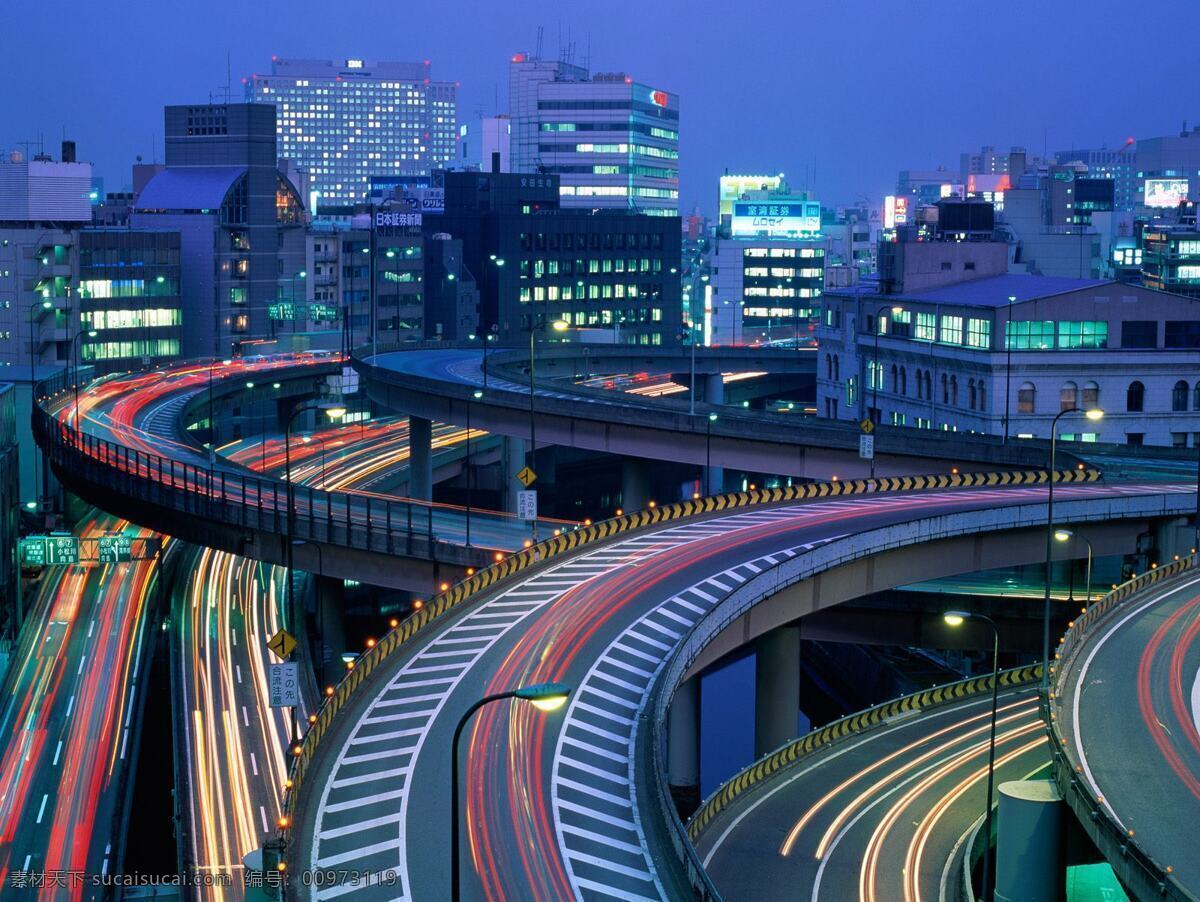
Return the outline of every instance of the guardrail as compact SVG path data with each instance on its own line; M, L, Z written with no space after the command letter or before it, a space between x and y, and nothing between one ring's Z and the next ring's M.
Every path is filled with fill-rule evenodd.
M1043 470L994 473L976 473L866 479L804 484L711 496L627 514L555 536L479 571L440 594L383 636L374 646L360 654L336 688L327 689L327 697L296 751L284 800L282 838L286 841L297 797L320 744L337 717L376 669L449 613L479 598L484 592L526 570L595 543L676 520L750 507L801 500L906 490L971 488L1046 484L1051 475ZM1094 482L1101 476L1096 470L1065 470L1054 473L1055 482L1077 483ZM672 807L672 815L677 826L676 848L685 859L691 846ZM692 875L694 887L707 879L702 868ZM653 780L662 794L661 780Z
M39 400L31 418L35 437L51 464L71 477L110 489L127 498L178 513L240 528L284 535L287 531L289 487L285 481L240 470L206 467L141 450L77 430L46 409L75 390L74 384L62 372L38 385ZM293 483L289 494L293 503L290 538L387 554L404 555L456 563L475 563L479 555L467 556L459 545L438 537L440 508L414 500L392 500L354 492L328 491ZM476 523L511 520L501 515L475 512Z
M1117 586L1073 621L1060 641L1051 669L1054 690L1048 698L1042 698L1041 710L1053 751L1053 775L1060 792L1095 845L1109 862L1120 868L1118 876L1137 898L1158 898L1196 902L1197 898L1180 884L1169 868L1157 862L1114 819L1080 776L1081 767L1070 760L1068 741L1058 728L1057 707L1071 662L1083 646L1088 634L1137 594L1149 587L1194 569L1200 564L1200 557L1193 554L1152 569Z
M689 839L695 842L713 819L755 785L802 760L808 755L883 724L895 716L937 707L992 691L993 679L990 673L983 676L971 678L907 695L841 718L792 741L765 755L725 782L706 799L686 824ZM1001 689L1027 685L1040 680L1042 669L1041 663L1001 671L998 678Z

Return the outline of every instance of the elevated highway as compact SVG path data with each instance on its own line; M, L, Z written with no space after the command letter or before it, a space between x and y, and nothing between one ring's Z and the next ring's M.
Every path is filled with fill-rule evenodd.
M1056 775L1062 795L1123 883L1136 898L1200 899L1200 859L1196 854L1195 826L1200 815L1200 618L1200 571L1194 554L1159 567L1116 589L1076 620L1060 645L1049 729L1055 752Z
M455 722L473 701L489 692L552 679L575 687L564 715L543 716L526 706L492 705L476 716L460 764L468 775L463 853L469 897L503 894L504 887L521 887L532 896L671 898L713 890L675 816L668 792L666 725L673 695L714 637L780 590L855 566L882 550L951 543L968 536L979 546L975 555L941 553L921 560L927 578L972 570L980 558L999 566L1037 560L1044 551L1044 490L1029 473L1011 480L1034 484L985 487L982 476L966 475L938 479L945 490L889 493L900 481L831 483L705 499L619 518L550 540L470 578L437 598L362 656L319 713L300 750L288 801L287 856L290 873L336 868L394 878L392 886L292 886L298 896L368 898L445 894L449 879L448 749ZM1191 484L1108 486L1083 482L1058 490L1060 522L1127 522L1131 542L1157 517L1176 517L1195 503ZM822 609L861 594L861 581L834 579L811 602ZM695 736L674 735L672 745L698 742ZM1070 470L1068 479L1083 480L1094 475Z

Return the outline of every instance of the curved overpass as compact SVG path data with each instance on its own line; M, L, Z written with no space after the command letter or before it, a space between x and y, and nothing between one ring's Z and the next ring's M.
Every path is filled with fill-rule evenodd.
M901 698L843 719L803 737L764 757L722 785L688 823L688 832L713 882L728 902L784 897L779 888L786 886L794 898L818 899L898 898L948 901L960 898L964 858L984 806L989 731L991 674ZM1041 726L1036 687L1042 669L1038 666L1002 672L997 725L997 781L1025 778L1050 767L1050 748Z
M537 443L700 465L713 464L754 472L823 479L867 474L867 464L858 457L860 431L858 424L702 404L690 415L688 403L669 398L650 398L544 378L535 385ZM385 406L431 420L461 424L468 418L490 432L528 440L530 432L530 401L527 371L528 353L512 350L490 352L485 380L483 354L476 349L415 347L354 358L370 396ZM883 475L1046 466L1045 443L1026 441L1004 445L998 437L883 427L875 432L876 473ZM679 352L660 351L640 357L629 351L603 351L594 347L586 357L577 345L539 348L534 371L543 377L627 367L626 371L687 371L691 359ZM793 351L731 348L697 353L698 368L746 370L811 365L814 356ZM1060 449L1062 465L1071 466L1074 459Z
M1200 619L1200 572L1194 555L1158 569L1114 591L1075 622L1061 646L1050 734L1061 751L1056 757L1058 781L1064 796L1124 884L1138 897L1200 899L1200 859L1196 854L1195 828L1200 815Z
M289 798L288 865L294 875L313 868L396 876L397 886L368 888L340 883L314 892L294 880L293 891L322 898L444 894L449 877L447 792L450 738L457 718L481 694L552 679L577 687L563 716L543 717L523 706L493 705L481 712L466 735L466 886L470 894L502 894L505 887L522 887L535 896L675 898L704 878L666 851L675 838L660 780L661 732L670 695L712 636L754 604L785 586L853 563L883 548L933 543L966 535L1009 550L1013 563L1037 559L1043 548L1021 535L1044 536L1044 490L1036 486L977 489L975 475L949 481L956 491L858 495L872 486L864 481L724 496L625 517L557 538L473 577L432 602L365 654L322 710L300 751ZM1177 515L1193 504L1192 486L1115 486L1064 485L1059 510L1063 522ZM931 577L972 569L971 558L942 554ZM857 594L849 583L823 593L818 606L833 605Z
M75 388L62 376L42 384L33 419L34 434L63 485L90 502L148 527L199 544L274 563L286 563L288 490L285 481L256 474L179 438L179 421L189 408L206 404L210 364L193 363L159 371L109 377L80 386L78 405L83 432L75 430ZM507 553L522 547L528 528L511 516L476 509L472 516L472 546L465 546L465 515L461 509L381 496L295 485L291 536L305 544L295 546L295 565L309 572L425 591L471 567L487 566L497 551ZM278 400L316 395L338 360L312 354L236 361L213 372L217 399L246 393L248 381L263 380L254 390ZM547 521L547 533L566 525Z

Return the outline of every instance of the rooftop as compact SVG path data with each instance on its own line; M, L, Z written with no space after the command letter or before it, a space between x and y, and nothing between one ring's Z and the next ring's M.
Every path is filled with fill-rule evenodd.
M1007 306L1010 296L1018 303L1111 284L1112 280L1084 279L1009 273L985 278L974 279L922 291L886 295L885 297L901 302L918 302L953 305L997 307ZM829 295L852 297L861 292L852 287L827 290ZM874 285L865 290L873 294L878 290Z
M144 187L135 204L136 210L218 210L235 181L247 171L245 166L210 166L197 167L168 168L153 177Z

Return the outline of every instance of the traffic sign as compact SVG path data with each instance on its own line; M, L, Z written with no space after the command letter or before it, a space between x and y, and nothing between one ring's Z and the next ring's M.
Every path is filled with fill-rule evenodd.
M537 519L537 490L518 491L517 496L518 515L521 520L528 521L532 521Z
M874 436L867 434L860 435L859 446L859 455L861 459L873 460L874 456Z
M294 707L299 705L299 666L297 662L285 662L269 664L269 705L274 708L281 707Z
M42 536L30 536L32 537L21 538L19 544L21 564L27 566L42 566L46 564L46 539Z
M870 418L865 418L860 423L860 428L864 434L869 435L875 430L875 423Z
M98 538L97 547L98 561L103 564L112 564L131 561L133 557L132 548L133 541L131 536L123 535L103 536Z
M527 488L537 479L537 475L530 467L525 466L516 474L519 481Z
M77 564L80 558L79 551L79 539L75 536L53 535L46 538L46 564L53 565Z
M284 629L280 629L267 643L267 647L280 658L285 660L290 657L297 645L296 639Z

